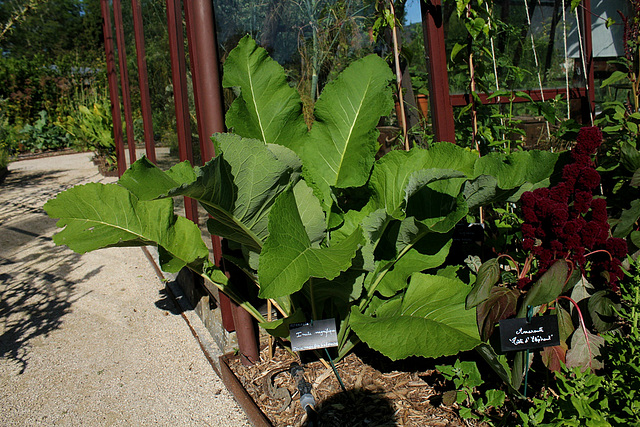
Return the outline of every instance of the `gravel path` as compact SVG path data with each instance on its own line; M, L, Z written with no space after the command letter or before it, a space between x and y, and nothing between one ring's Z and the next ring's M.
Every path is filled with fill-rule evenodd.
M83 153L40 159L18 161L10 164L10 173L0 187L0 424L9 426L60 425L104 426L111 425L142 426L148 425L231 426L249 425L244 414L230 395L202 353L188 326L178 313L140 248L108 249L82 255L75 254L65 247L55 247L50 238L56 230L55 221L48 218L42 209L44 203L64 188L91 181L105 181L90 161L91 155Z

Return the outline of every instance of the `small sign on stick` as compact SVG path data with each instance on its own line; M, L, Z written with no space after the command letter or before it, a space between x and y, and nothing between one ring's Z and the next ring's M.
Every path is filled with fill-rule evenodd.
M336 326L335 319L324 319L310 322L291 324L289 327L292 350L296 351L311 350L338 346Z
M500 321L500 334L502 351L517 351L547 347L560 345L557 316L553 315L551 316L541 316L533 317L529 322L524 318L505 319Z

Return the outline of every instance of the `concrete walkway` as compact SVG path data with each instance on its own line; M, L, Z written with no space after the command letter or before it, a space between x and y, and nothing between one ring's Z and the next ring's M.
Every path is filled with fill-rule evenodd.
M157 426L242 426L250 424L211 367L182 317L178 313L140 248L115 248L79 255L64 247L55 246L51 239L56 230L55 221L47 217L42 208L43 204L65 188L92 181L107 181L90 161L91 154L83 153L40 159L18 161L9 165L10 173L0 187L0 424L4 426L64 425L79 426Z

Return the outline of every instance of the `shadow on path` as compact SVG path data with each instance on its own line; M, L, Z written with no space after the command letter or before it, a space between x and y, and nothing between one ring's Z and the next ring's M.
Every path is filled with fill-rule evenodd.
M99 273L100 267L88 272L80 279L71 280L72 274L81 264L81 256L64 247L55 246L50 237L55 227L55 221L47 216L42 208L45 202L66 188L87 181L88 175L66 176L66 172L57 170L41 171L16 170L9 174L0 188L0 357L16 362L18 366L17 372L22 373L27 368L29 348L34 345L39 345L48 334L61 326L63 316L71 310L71 306L78 298L75 289L75 285Z

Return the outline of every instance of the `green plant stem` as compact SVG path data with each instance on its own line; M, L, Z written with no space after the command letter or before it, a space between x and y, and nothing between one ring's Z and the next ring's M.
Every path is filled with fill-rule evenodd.
M337 359L338 361L345 357L360 341L359 337L355 336L355 338L353 342L349 342L344 344L339 349L338 353L338 357Z
M231 299L235 303L246 310L251 316L255 318L258 322L263 323L267 321L258 310L251 304L237 294L227 286L224 286L211 280L203 271L199 271L192 269L193 271L204 279L209 281L214 284L217 288Z
M402 73L400 67L399 50L397 30L396 19L394 4L394 0L390 0L389 4L393 20L392 34L393 42L393 49L397 82L398 96L398 100L400 107L400 112L402 120L401 123L404 141L404 149L409 152L410 146L407 133L407 120L404 106L404 102L402 88Z

